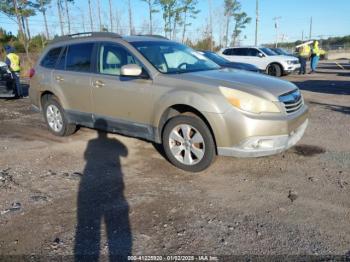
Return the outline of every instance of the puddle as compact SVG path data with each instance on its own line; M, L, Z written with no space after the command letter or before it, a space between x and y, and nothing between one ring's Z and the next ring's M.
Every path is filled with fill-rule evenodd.
M294 146L294 153L298 155L309 157L316 155L325 153L327 151L323 148L318 146L310 145L296 145L298 146Z

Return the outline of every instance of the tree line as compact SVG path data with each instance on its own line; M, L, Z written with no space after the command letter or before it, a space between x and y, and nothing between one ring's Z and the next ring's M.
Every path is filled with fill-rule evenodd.
M205 49L214 49L216 46L213 39L213 22L211 18L212 13L211 6L211 0L207 0L209 7L210 18L203 26L204 30L202 38L195 43L193 43L188 35L188 31L193 22L201 11L198 7L199 3L198 0L127 0L128 26L130 35L139 34L154 34L156 30L154 24L154 15L159 12L163 23L162 33L167 38L181 41L195 46L198 44ZM49 39L56 37L56 32L50 32L50 28L48 24L47 11L49 8L53 8L57 14L59 22L59 29L60 35L68 34L72 34L71 7L78 4L75 0L0 0L0 12L12 20L18 27L18 35L10 37L11 39L16 38L23 47L24 51L28 54L30 50L32 42L38 43L41 40L43 47ZM241 3L237 0L224 0L222 7L224 16L222 19L225 24L225 30L224 41L220 45L236 45L242 31L252 20L246 13L242 11ZM88 24L82 26L89 31L105 31L115 32L113 13L113 5L117 3L115 0L108 0L109 17L101 16L101 0L87 0L88 14ZM133 5L138 2L144 2L147 6L148 29L143 32L136 32L133 19ZM39 14L43 17L43 34L32 37L29 20ZM2 30L0 34L7 35L6 31ZM93 4L98 8L93 8Z

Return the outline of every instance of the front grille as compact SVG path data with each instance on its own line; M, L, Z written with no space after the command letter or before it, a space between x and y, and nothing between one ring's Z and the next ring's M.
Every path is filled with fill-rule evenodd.
M291 92L284 94L279 97L279 101L283 104L287 114L290 114L299 110L303 105L304 104L302 96L299 90L298 89Z

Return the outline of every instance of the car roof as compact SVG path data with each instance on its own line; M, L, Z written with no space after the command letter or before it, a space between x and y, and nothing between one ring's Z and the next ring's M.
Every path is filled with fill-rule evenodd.
M75 43L91 41L98 39L112 39L114 40L119 39L123 40L127 42L148 41L169 41L168 39L160 35L138 35L126 36L122 36L118 34L109 32L87 32L85 33L80 33L68 35L57 37L50 42L50 45L58 44L57 45L65 43L66 44L70 42L74 42Z

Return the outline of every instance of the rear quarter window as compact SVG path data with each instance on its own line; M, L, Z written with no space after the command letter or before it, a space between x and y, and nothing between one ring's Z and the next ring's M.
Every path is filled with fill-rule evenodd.
M91 61L93 50L94 43L84 43L82 44L76 44L68 46L68 50L66 60L66 70L70 71L85 72L90 72L91 70Z
M46 68L48 68L53 69L55 66L62 50L62 47L56 47L58 48L54 48L49 51L48 52L42 60L40 64L42 66Z
M66 59L67 49L65 46L64 50L63 50L59 60L57 64L56 65L55 69L60 70L65 70Z

